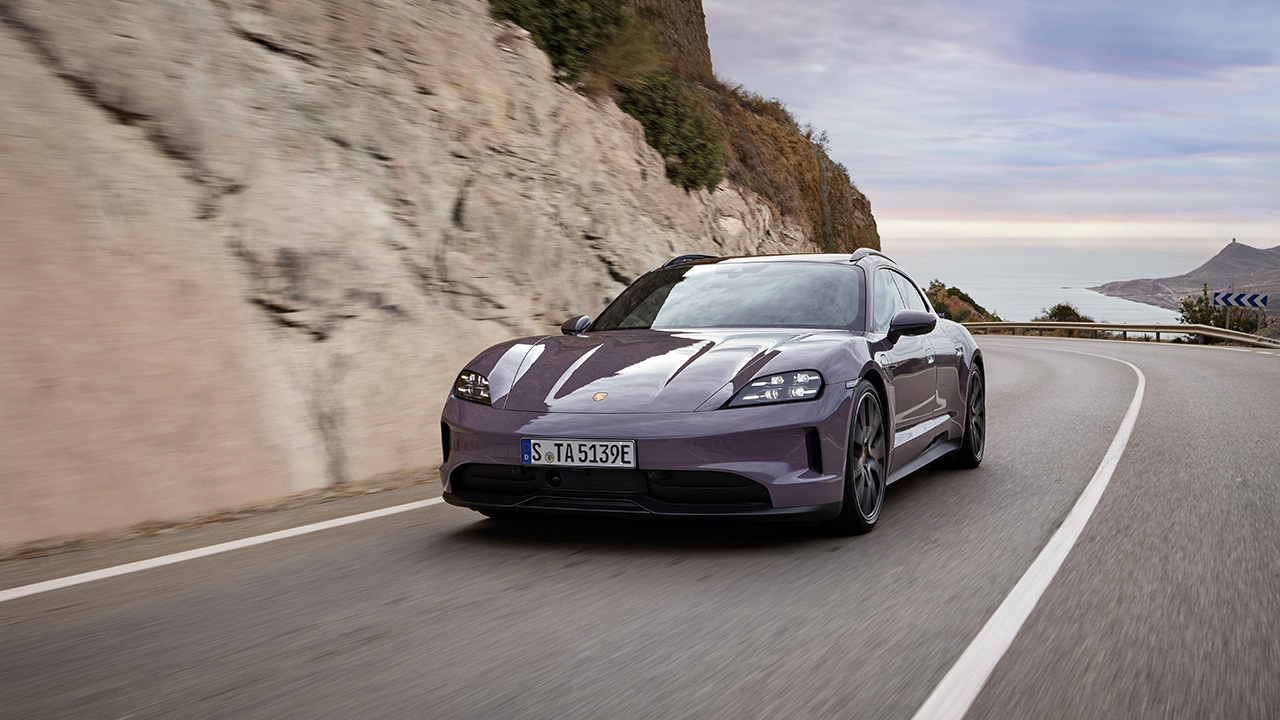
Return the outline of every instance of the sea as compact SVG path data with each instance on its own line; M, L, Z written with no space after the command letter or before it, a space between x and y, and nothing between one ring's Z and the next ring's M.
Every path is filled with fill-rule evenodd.
M1172 310L1103 295L1086 288L1116 281L1181 275L1201 265L1215 254L1215 249L1178 247L1171 249L1097 245L1076 247L1047 244L958 241L949 243L932 240L925 243L884 241L882 249L923 286L936 278L969 294L977 303L1007 321L1028 321L1059 302L1068 302L1096 321L1124 323L1177 323L1179 314Z

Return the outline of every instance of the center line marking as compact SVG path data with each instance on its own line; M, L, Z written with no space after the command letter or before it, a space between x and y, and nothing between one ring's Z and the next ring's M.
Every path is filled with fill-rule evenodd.
M1126 364L1137 374L1138 382L1132 401L1104 458L1075 504L1058 529L977 635L914 715L912 720L961 720L1014 640L1080 535L1103 494L1132 434L1145 392L1145 376L1137 366L1114 357L1060 348L1050 349L1092 356Z
M439 497L403 504L241 539L78 574L0 591L0 602L7 601L104 579L120 576L294 537L423 508L442 503L444 499Z

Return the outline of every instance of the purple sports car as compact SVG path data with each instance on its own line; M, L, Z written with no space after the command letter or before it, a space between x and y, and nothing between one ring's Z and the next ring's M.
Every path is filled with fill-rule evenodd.
M541 512L820 520L848 533L868 532L879 519L886 486L936 460L971 469L982 461L985 435L984 372L982 356L967 329L936 315L919 287L885 255L864 248L850 255L798 255L726 258L681 256L637 279L592 322L586 315L565 322L561 335L512 340L484 351L460 373L442 414L444 499L492 517Z

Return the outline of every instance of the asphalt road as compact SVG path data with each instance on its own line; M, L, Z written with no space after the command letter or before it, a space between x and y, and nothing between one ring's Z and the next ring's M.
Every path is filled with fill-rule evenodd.
M1123 364L1073 351L1103 354L1133 362L1147 377L1146 395L1131 441L1083 534L971 708L969 718L1280 718L1280 355L1197 347L1021 338L980 338L989 365L989 444L985 464L976 471L925 471L890 488L880 526L867 537L837 538L787 526L563 521L511 526L442 505L148 571L0 603L0 718L911 718L1054 533L1103 458L1135 391L1136 374ZM0 589L430 495L422 488L0 567Z

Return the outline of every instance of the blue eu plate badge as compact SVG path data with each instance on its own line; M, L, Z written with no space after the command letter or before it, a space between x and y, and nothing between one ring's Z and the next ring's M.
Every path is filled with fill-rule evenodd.
M532 461L532 443L531 439L521 439L521 462L524 464L530 464Z

